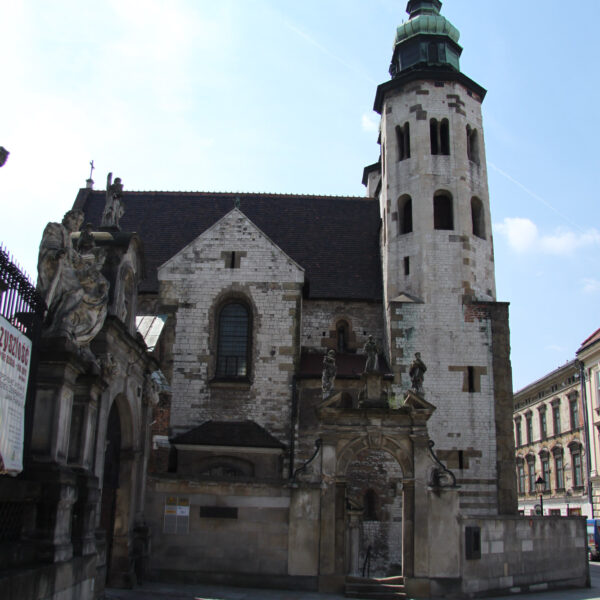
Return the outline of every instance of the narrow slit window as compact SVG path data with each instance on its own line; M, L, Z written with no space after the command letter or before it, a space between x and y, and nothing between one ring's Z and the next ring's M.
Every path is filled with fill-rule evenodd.
M483 204L481 200L474 196L471 200L472 226L473 235L482 239L485 239L485 221Z
M404 275L406 276L410 275L410 258L408 257L404 257Z
M408 196L402 196L398 202L398 233L401 235L413 232L412 203L412 199Z

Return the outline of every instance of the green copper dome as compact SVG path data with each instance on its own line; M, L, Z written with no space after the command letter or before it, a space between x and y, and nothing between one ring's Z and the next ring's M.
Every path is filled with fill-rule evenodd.
M393 78L410 69L420 68L460 70L459 60L462 49L458 43L460 35L459 30L448 20L439 13L443 3L439 0L409 0L406 9L409 15L409 20L397 28L394 44L394 53L390 70Z
M446 35L456 43L458 43L460 36L459 30L454 26L444 17L440 15L431 15L421 14L409 20L402 25L398 27L394 44L395 45L415 35L421 34L440 35Z

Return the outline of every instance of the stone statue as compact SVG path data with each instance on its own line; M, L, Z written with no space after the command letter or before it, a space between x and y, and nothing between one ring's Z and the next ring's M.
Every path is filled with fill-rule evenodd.
M374 340L372 335L369 335L364 347L364 351L367 357L364 370L365 373L369 373L377 371L378 361L378 348L376 343Z
M326 354L323 361L322 386L323 400L330 396L333 390L335 377L337 372L335 360L335 351L331 349Z
M107 175L106 198L105 207L103 213L101 227L115 227L119 230L119 221L124 213L124 208L122 202L122 198L123 186L119 177L115 178L114 184L112 182L112 172Z
M48 223L44 231L39 251L38 264L38 289L44 298L48 309L44 331L46 337L68 337L83 351L89 352L88 345L102 327L107 313L108 293L109 284L101 272L105 257L104 251L93 244L84 235L85 254L81 254L73 247L71 234L78 230L83 220L83 213L79 210L70 210L65 214L62 223Z
M421 354L417 352L413 361L410 366L409 371L409 375L411 379L412 385L412 389L417 393L423 395L423 389L424 373L426 372L427 368L425 364L421 358Z
M87 254L93 253L93 249L95 248L95 239L92 230L93 227L91 223L87 222L81 233L77 243L77 249L78 253L82 255Z

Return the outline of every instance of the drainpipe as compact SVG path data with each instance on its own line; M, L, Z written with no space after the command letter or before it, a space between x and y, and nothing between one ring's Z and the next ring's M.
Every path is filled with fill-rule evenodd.
M580 372L580 381L582 402L584 410L584 427L586 443L585 445L586 457L587 492L591 508L591 519L595 518L592 492L591 471L591 459L590 444L591 440L589 426L588 407L585 380L585 375L584 362L577 360Z

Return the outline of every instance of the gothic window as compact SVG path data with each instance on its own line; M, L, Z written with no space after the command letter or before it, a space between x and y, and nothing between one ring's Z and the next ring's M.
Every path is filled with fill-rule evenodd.
M474 235L480 238L485 239L485 227L484 210L482 201L478 197L473 197L471 200L472 228Z
M413 232L412 207L412 200L410 196L404 195L398 201L398 234L401 235Z
M408 122L401 126L396 126L396 131L398 151L398 160L401 161L410 158L410 130Z
M479 147L478 134L477 130L467 125L466 131L467 139L467 155L469 160L479 165Z
M438 230L454 230L453 217L453 205L452 198L447 192L438 192L434 198L434 228Z
M221 378L245 378L249 376L250 359L251 322L249 308L244 304L238 301L226 303L221 309L218 318L218 339L216 377Z
M521 418L519 417L515 422L515 430L516 446L517 448L521 446L522 444L522 435Z
M448 119L443 119L439 121L433 117L430 121L430 132L431 154L434 155L450 155L449 124Z

